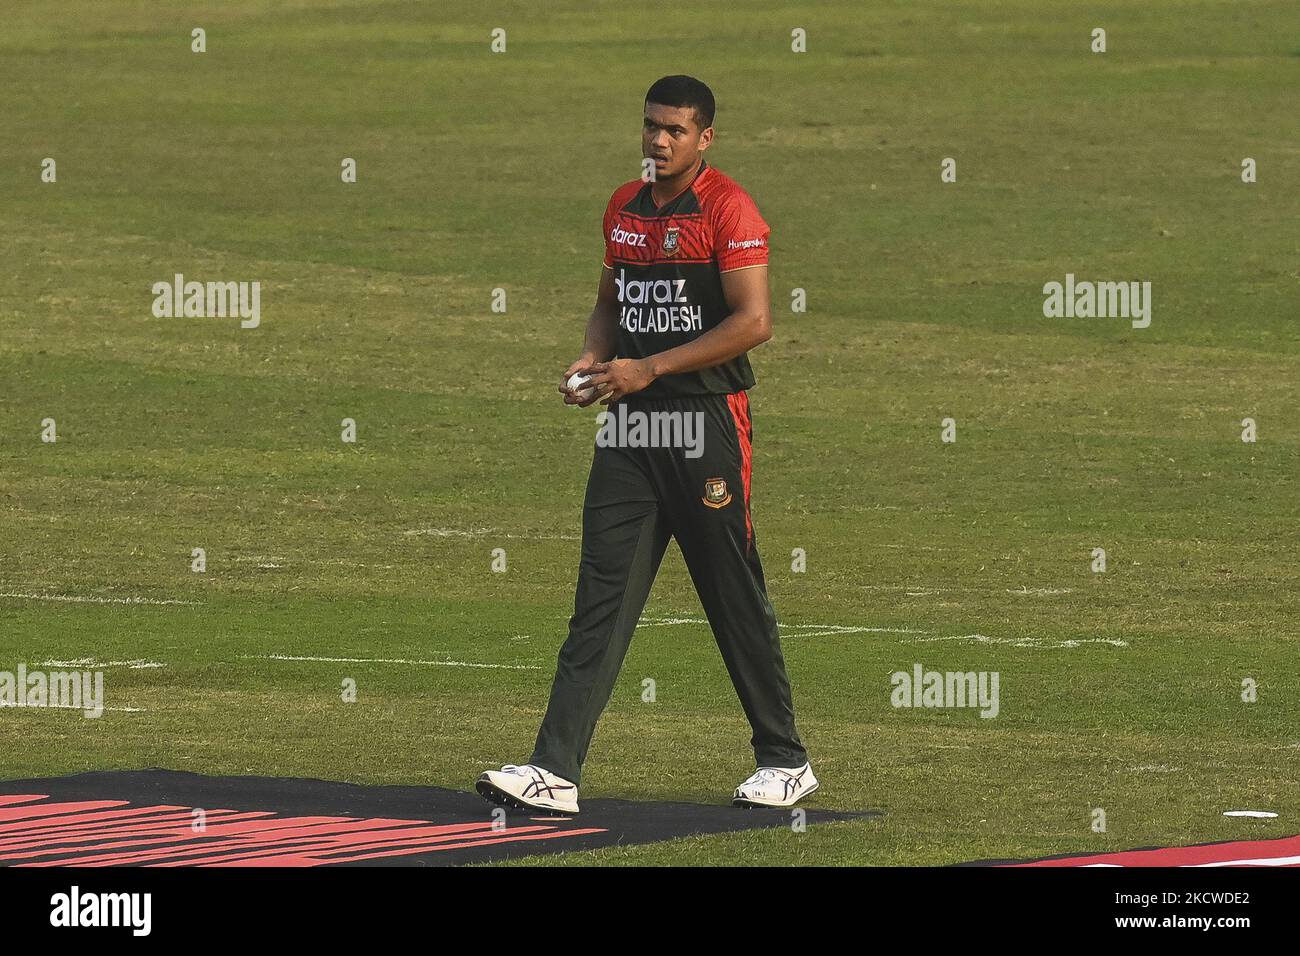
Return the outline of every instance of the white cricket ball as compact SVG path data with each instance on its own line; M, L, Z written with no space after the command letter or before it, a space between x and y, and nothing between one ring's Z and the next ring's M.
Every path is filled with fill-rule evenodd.
M576 394L578 398L585 401L594 394L595 388L585 388L583 387L589 380L591 376L580 373L574 373L568 380L566 384L567 389Z

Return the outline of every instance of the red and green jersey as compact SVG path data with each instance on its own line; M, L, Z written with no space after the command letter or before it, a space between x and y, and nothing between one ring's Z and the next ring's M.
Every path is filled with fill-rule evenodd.
M603 224L606 247L604 265L613 270L619 306L617 356L639 359L687 343L722 322L730 313L721 285L721 273L768 264L769 229L750 196L733 180L703 162L690 186L659 208L651 198L651 184L638 179L620 186L609 200ZM661 377L638 395L653 397L734 393L754 386L754 377L746 354L709 369Z

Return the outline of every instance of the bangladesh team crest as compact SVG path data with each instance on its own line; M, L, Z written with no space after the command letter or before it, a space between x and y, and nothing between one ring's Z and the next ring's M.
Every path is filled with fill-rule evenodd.
M666 230L663 241L662 248L663 254L667 256L675 255L679 249L679 239L680 227L671 227Z
M706 480L704 489L705 493L701 500L705 505L715 508L723 508L731 502L732 496L728 489L725 479L721 478L711 478Z

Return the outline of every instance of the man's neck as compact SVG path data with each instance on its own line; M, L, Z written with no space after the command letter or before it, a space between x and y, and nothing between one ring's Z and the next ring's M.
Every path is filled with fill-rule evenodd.
M673 177L656 180L651 186L651 198L656 207L660 207L680 195L694 179L702 167L703 161L701 156L691 168Z

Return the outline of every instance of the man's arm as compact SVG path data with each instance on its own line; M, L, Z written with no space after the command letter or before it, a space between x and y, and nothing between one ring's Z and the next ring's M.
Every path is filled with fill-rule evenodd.
M580 402L567 388L567 381L575 373L607 361L615 355L617 346L617 327L619 312L613 269L602 266L602 272L598 285L597 300L587 323L582 354L565 372L561 380L560 391L565 397L565 404L591 404Z
M590 356L593 362L605 362L616 354L617 328L619 311L613 270L602 266L602 272L598 286L597 300L587 324L583 350L584 356Z
M772 326L767 265L732 270L721 275L721 283L730 314L717 326L692 341L646 358L653 377L696 371L722 364L769 340L772 335Z
M598 387L603 405L642 390L660 376L696 371L722 364L769 340L772 335L772 325L767 265L757 265L721 273L721 283L730 314L717 326L690 342L642 359L619 359L594 363L591 384Z

